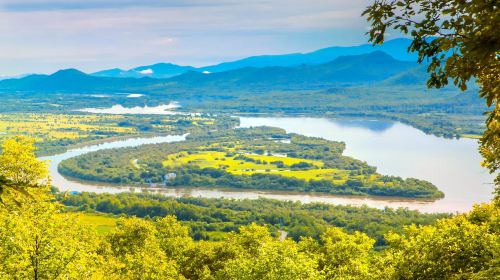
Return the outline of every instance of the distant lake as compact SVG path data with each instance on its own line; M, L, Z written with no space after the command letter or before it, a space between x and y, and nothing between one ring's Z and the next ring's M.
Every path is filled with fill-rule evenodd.
M314 193L300 193L273 191L250 190L187 188L141 188L134 186L125 186L117 187L111 185L73 181L65 178L57 172L57 166L62 160L94 151L116 148L137 146L147 144L175 142L184 140L186 136L166 136L162 137L129 139L71 150L63 154L42 158L51 161L50 172L54 185L63 190L117 193L126 191L141 192L156 192L169 196L181 197L185 195L215 198L255 199L261 197L285 200L300 201L304 203L315 202L349 205L366 205L379 208L390 207L406 207L424 212L464 212L469 210L474 203L487 202L492 198L493 184L493 176L480 167L481 157L477 151L477 140L467 139L446 139L428 135L412 127L396 122L390 122L363 120L336 120L317 118L273 118L261 117L255 118L241 117L241 127L260 126L262 125L280 127L290 132L333 140L346 142L346 155L365 161L378 168L380 174L416 178L430 181L445 193L445 198L434 202L385 197L338 196Z
M181 107L179 103L175 102L171 102L168 104L150 107L148 106L139 107L141 106L132 107L128 108L118 104L108 108L86 108L77 110L77 111L98 114L126 114L149 115L166 115L181 114L173 110ZM137 98L143 96L139 94L131 94L126 97L133 98Z

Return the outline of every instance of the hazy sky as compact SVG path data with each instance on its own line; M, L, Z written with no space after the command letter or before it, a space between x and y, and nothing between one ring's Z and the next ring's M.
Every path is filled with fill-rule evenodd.
M170 62L185 65L201 66L240 58L252 55L304 52L334 45L353 45L366 43L367 22L359 15L372 0L173 0L0 0L0 75L11 75L23 73L49 73L62 68L77 68L87 72L116 67L127 68L159 62Z

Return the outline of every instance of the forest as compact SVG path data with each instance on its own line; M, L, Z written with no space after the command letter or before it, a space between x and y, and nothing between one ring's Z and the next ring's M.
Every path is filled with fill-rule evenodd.
M368 5L363 1L6 1L0 5L2 36L2 73L0 73L0 280L402 280L402 279L500 280L500 8L498 0L372 0ZM243 116L316 117L303 126L327 132L321 136L329 139L343 139L342 131L351 130L347 143L301 135L280 128L244 127ZM90 148L70 151L78 147L133 138L182 134L183 141L90 151ZM278 199L233 199L184 196L185 193L258 193ZM381 48L388 39L403 37L406 45L381 49L368 45L349 48L339 46L361 39ZM160 63L125 72L119 68L166 59L184 61L197 67ZM339 47L286 55L261 55L283 50L306 51L326 42L338 42ZM315 127L316 120L349 119L359 123ZM141 115L149 106L176 104L174 110ZM292 194L311 201L320 197L331 204L284 201ZM119 115L102 110L119 106L137 109ZM370 145L359 153L350 152L360 139ZM335 205L346 201L366 202L369 206ZM430 213L386 206L407 205ZM359 130L361 121L382 120ZM67 66L87 70L112 69L88 74ZM224 59L234 61L205 67L198 67ZM400 121L421 131L398 125Z
M81 193L67 195L57 192L56 197L59 202L68 207L66 211L82 212L93 214L107 213L112 215L107 217L137 217L149 219L154 219L170 215L175 216L180 223L189 227L189 234L195 240L223 241L229 233L238 231L239 227L253 224L266 225L274 236L280 235L278 230L286 231L288 237L298 241L303 237L310 237L316 240L320 240L320 236L331 226L341 228L350 233L357 231L365 233L376 241L375 246L382 247L387 245L384 235L390 231L401 233L404 227L412 224L421 225L429 225L443 218L449 218L451 214L425 214L403 208L397 209L388 208L381 210L373 208L333 205L317 203L303 204L298 202L282 201L261 198L256 200L214 199L191 197L173 198L164 196L160 194L135 194L131 193L109 194Z
M500 235L498 224L500 211L495 204L476 205L470 213L453 216L427 215L405 210L383 210L271 201L267 200L247 201L218 200L183 198L175 200L148 195L55 194L51 192L45 163L35 158L33 142L26 138L19 137L5 141L0 156L0 181L2 189L0 211L0 279L58 279L306 279L494 279L498 274ZM121 215L114 224L108 222L108 231L98 230L95 224L89 224L89 214L98 209ZM225 233L209 237L208 228L220 230L229 218L232 222ZM277 230L290 230L291 236L276 234ZM299 230L301 226L310 227L317 232ZM360 226L366 233L357 230ZM270 208L274 211L263 211Z
M120 184L148 184L152 186L187 187L222 187L242 189L256 189L327 193L336 194L393 196L436 199L444 196L431 182L410 178L406 179L378 174L375 167L370 166L366 163L343 155L345 143L287 133L282 129L266 127L244 128L193 133L189 135L187 141L167 144L145 145L138 148L115 149L90 153L63 161L58 167L61 174L83 180Z

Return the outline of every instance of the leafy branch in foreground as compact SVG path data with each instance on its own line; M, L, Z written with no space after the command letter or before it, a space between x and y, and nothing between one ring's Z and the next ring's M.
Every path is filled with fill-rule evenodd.
M14 138L6 140L2 147L2 152L0 155L0 201L3 205L12 202L19 206L23 200L29 199L33 199L41 195L45 195L50 185L48 178L48 171L46 163L37 159L35 153L34 140L26 137L19 136Z
M499 172L500 166L500 34L498 30L500 25L500 3L496 0L389 0L377 0L362 13L372 25L369 33L370 41L376 44L383 44L387 30L393 29L411 37L413 41L408 50L418 53L418 62L429 62L427 71L431 74L426 86L440 88L448 84L450 78L461 90L466 90L469 81L474 80L480 87L480 96L485 98L487 104L492 110L488 114L486 123L487 127L480 142L480 151L484 158L483 165L489 169L491 173ZM496 176L496 195L500 199L500 174Z

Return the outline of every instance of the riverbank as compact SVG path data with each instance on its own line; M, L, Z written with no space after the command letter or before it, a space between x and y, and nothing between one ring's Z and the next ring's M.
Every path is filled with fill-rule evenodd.
M334 195L374 195L378 196L440 199L444 195L432 183L414 178L405 179L375 172L377 168L353 157L343 156L346 144L341 142L325 140L320 138L285 133L282 129L267 126L253 128L242 128L235 130L221 130L214 132L192 134L186 141L176 143L153 145L96 152L65 160L59 166L59 172L64 175L97 182L127 184L167 184L174 187L182 186L211 188L218 187L244 189L279 190L302 192L323 193ZM135 159L140 164L141 169L129 163ZM173 175L166 179L167 174Z
M379 200L364 197L360 198L331 196L324 196L277 194L262 194L262 192L230 192L222 190L205 190L201 189L183 190L163 190L162 195L173 196L187 196L214 198L245 198L254 199L262 197L284 200L300 201L304 203L317 202L346 205L367 206L382 209L386 207L396 208L403 207L428 213L448 212L452 213L469 211L473 204L487 202L492 198L492 176L480 167L481 158L477 151L477 142L470 139L445 139L427 135L413 128L398 123L382 124L372 121L364 123L338 122L326 119L308 118L242 118L242 126L259 125L277 126L292 132L348 142L346 153L367 161L371 164L376 165L381 172L398 176L423 178L432 182L445 192L445 198L434 202L417 201L419 202ZM150 143L146 139L131 144L119 143L97 149L91 147L83 148L75 152L44 158L52 161L49 169L54 185L65 191L87 191L101 193L114 193L130 191L143 191L134 186L119 188L109 185L83 184L65 179L57 171L57 164L64 159L101 149L137 146Z

